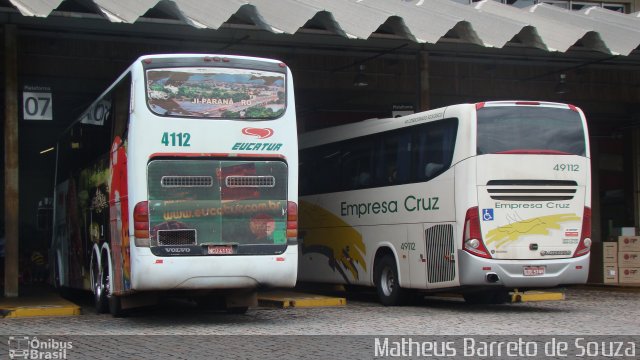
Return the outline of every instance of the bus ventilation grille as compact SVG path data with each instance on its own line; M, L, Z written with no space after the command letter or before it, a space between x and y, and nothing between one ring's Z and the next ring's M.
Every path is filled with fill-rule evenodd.
M428 283L437 283L451 281L455 280L455 254L453 232L453 228L451 224L440 224L431 227L425 230L426 252L426 258L428 270Z
M158 230L157 237L158 235L158 246L167 246L190 245L196 245L196 229L181 229L179 230Z
M225 183L226 187L233 188L247 187L254 188L271 188L275 187L275 177L271 176L229 176L225 178Z
M187 187L213 187L213 178L210 176L163 176L161 179L161 186L166 188Z
M554 201L569 200L573 199L577 190L577 182L568 180L492 180L487 183L487 191L492 199L496 200L515 201Z

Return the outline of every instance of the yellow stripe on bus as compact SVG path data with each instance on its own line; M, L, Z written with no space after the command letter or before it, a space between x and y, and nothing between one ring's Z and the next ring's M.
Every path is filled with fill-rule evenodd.
M527 219L499 227L488 232L486 244L496 243L495 247L498 248L503 245L516 241L522 236L527 235L549 235L552 229L560 230L561 223L573 221L581 221L581 217L576 214L557 214Z
M322 249L324 254L329 256L331 260L349 270L355 279L359 279L358 269L354 266L357 262L366 272L366 263L364 259L364 254L366 254L366 247L363 241L362 236L359 232L341 219L323 208L305 201L300 201L300 228L306 231L303 243L303 252L307 249L311 252L318 252L313 250L314 247ZM309 224L304 219L313 219L313 228L309 228Z

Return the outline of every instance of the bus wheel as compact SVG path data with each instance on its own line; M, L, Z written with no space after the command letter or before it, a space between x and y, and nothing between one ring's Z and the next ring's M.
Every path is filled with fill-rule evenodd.
M108 309L113 317L119 317L123 315L120 296L114 295L111 288L112 286L110 279L110 276L106 276L106 280L104 288L106 294ZM111 269L106 269L109 270Z
M374 272L375 276L375 283L379 299L382 304L386 306L395 306L404 304L406 297L406 291L400 287L398 279L398 272L395 260L393 256L389 254L382 256L376 263Z
M94 257L94 261L92 261L91 273L92 285L93 285L94 303L96 311L99 314L107 312L107 299L105 289L105 278L106 274L102 270L102 268Z
M111 295L108 300L109 307L109 311L113 317L120 317L124 315L122 308L121 301L121 296Z

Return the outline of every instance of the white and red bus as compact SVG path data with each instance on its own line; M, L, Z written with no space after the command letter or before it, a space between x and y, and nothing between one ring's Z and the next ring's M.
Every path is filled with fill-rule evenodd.
M256 288L261 287L293 287L296 282L298 261L297 232L298 157L294 93L291 72L285 64L276 60L230 55L172 54L144 56L136 60L60 137L57 149L52 255L57 286L92 290L97 310L118 314L123 309L154 301L159 294L169 292L191 296L204 302L222 298L227 309L233 312L243 312L256 302Z
M393 305L400 303L412 292L460 291L469 302L493 303L506 301L509 290L553 287L558 285L585 283L588 275L591 229L591 177L587 125L583 112L572 105L529 101L501 101L455 105L397 118L376 119L305 133L300 136L300 233L301 251L299 279L303 281L375 286L382 304Z

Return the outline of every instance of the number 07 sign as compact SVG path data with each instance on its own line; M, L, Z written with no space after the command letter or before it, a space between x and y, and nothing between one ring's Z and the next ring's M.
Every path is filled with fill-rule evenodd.
M52 113L52 95L50 87L39 87L25 86L23 93L23 120L53 120Z

